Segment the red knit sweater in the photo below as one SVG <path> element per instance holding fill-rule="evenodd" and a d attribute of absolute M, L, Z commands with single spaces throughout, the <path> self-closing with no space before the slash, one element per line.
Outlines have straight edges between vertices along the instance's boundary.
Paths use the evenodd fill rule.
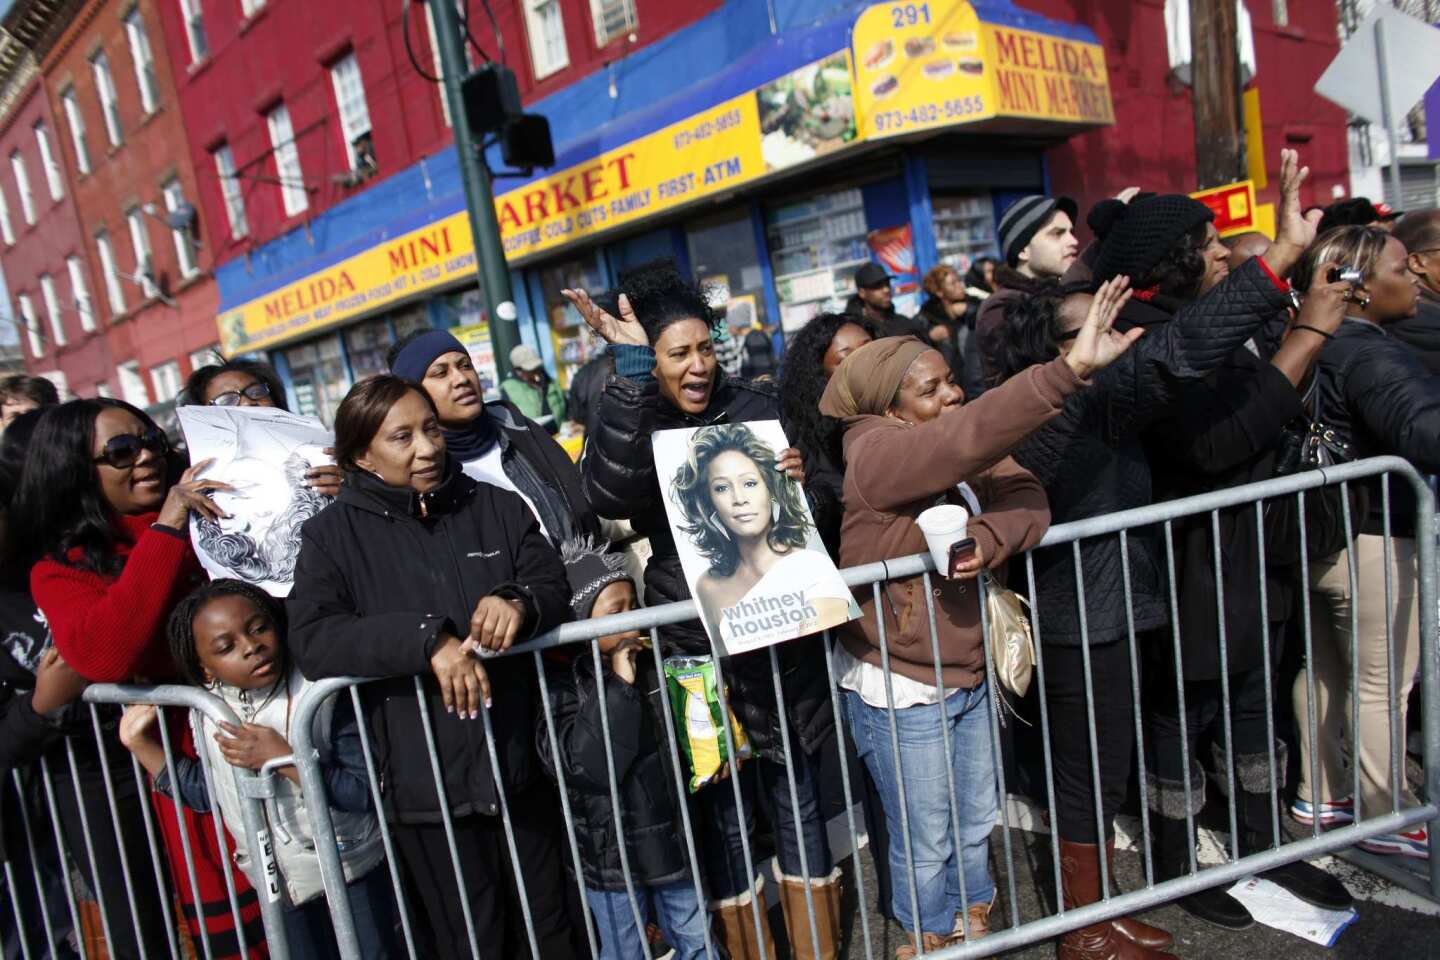
<path fill-rule="evenodd" d="M 36 564 L 31 573 L 31 590 L 35 603 L 45 615 L 61 656 L 77 673 L 93 682 L 121 682 L 138 679 L 159 680 L 171 678 L 175 672 L 165 642 L 165 621 L 173 607 L 204 578 L 185 533 L 152 526 L 158 513 L 120 518 L 121 537 L 116 553 L 126 561 L 118 577 L 106 576 L 47 558 Z M 72 551 L 70 560 L 78 560 L 80 551 Z"/>

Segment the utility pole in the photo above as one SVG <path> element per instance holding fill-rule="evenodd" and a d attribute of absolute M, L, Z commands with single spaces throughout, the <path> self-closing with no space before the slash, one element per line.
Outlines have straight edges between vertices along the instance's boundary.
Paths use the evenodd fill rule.
<path fill-rule="evenodd" d="M 1245 178 L 1246 167 L 1244 146 L 1236 0 L 1190 0 L 1191 68 L 1198 187 L 1202 189 L 1225 185 Z"/>
<path fill-rule="evenodd" d="M 512 348 L 521 343 L 517 321 L 518 311 L 513 301 L 511 284 L 494 207 L 491 179 L 480 145 L 476 141 L 468 123 L 461 85 L 468 68 L 465 52 L 466 39 L 460 29 L 456 5 L 448 0 L 436 0 L 429 4 L 434 19 L 441 62 L 442 84 L 449 112 L 466 200 L 476 259 L 477 276 L 483 295 L 498 375 L 503 380 L 510 372 L 509 354 Z"/>

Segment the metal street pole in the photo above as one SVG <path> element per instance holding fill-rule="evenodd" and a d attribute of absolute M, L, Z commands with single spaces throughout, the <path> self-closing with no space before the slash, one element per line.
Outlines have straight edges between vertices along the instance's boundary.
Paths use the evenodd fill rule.
<path fill-rule="evenodd" d="M 455 4 L 446 0 L 434 0 L 429 5 L 433 14 L 441 62 L 443 91 L 448 106 L 465 194 L 476 258 L 477 276 L 486 306 L 486 312 L 498 375 L 503 380 L 510 372 L 509 354 L 512 348 L 521 343 L 510 279 L 494 207 L 491 180 L 481 150 L 468 125 L 461 90 L 461 82 L 468 69 L 465 53 L 465 38 L 461 32 Z"/>
<path fill-rule="evenodd" d="M 1382 121 L 1385 130 L 1390 157 L 1389 172 L 1392 194 L 1391 205 L 1398 209 L 1403 207 L 1401 187 L 1400 160 L 1398 153 L 1398 142 L 1395 132 L 1387 65 L 1387 50 L 1384 18 L 1378 18 L 1374 24 L 1376 60 L 1377 64 Z"/>

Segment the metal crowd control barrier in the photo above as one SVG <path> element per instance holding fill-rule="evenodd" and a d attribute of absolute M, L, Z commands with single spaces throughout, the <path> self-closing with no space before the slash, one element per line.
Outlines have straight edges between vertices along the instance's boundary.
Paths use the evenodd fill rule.
<path fill-rule="evenodd" d="M 178 834 L 181 840 L 184 875 L 173 878 L 149 803 L 150 788 L 138 762 L 131 758 L 129 776 L 133 776 L 148 862 L 133 862 L 139 838 L 126 835 L 126 826 L 137 828 L 134 815 L 123 815 L 119 794 L 121 771 L 113 771 L 97 704 L 152 704 L 161 709 L 159 727 L 170 783 L 176 783 L 176 756 L 164 719 L 164 707 L 178 707 L 217 722 L 239 723 L 237 717 L 220 699 L 196 687 L 96 684 L 85 691 L 110 823 L 96 820 L 93 799 L 84 795 L 74 736 L 67 739 L 64 746 L 75 796 L 75 815 L 62 817 L 60 804 L 69 800 L 60 793 L 46 757 L 37 763 L 61 870 L 69 857 L 87 867 L 109 956 L 131 953 L 128 924 L 132 924 L 134 956 L 152 957 L 157 922 L 163 922 L 165 944 L 172 960 L 180 960 L 183 954 L 173 903 L 171 882 L 187 884 L 194 900 L 200 934 L 196 944 L 205 960 L 215 956 L 206 924 L 190 840 L 175 797 Z M 6 874 L 23 957 L 30 958 L 35 931 L 41 929 L 50 955 L 57 956 L 56 923 L 48 905 L 37 844 L 42 826 L 33 820 L 24 802 L 25 786 L 19 769 L 11 774 L 22 801 L 18 804 L 40 917 L 25 917 L 17 883 L 21 881 L 7 861 Z M 233 769 L 251 850 L 258 853 L 254 838 L 263 835 L 264 820 L 254 788 L 261 783 L 251 771 Z M 257 891 L 270 958 L 289 957 L 279 905 Z M 226 891 L 240 957 L 250 955 L 247 943 L 239 898 L 230 871 L 225 872 Z M 215 797 L 213 775 L 202 749 L 199 753 L 206 788 L 212 798 L 213 826 L 220 850 L 226 850 L 226 830 Z M 61 882 L 82 959 L 89 957 L 73 885 L 66 879 Z M 109 889 L 100 866 L 117 858 L 124 892 Z M 79 820 L 81 845 L 62 828 L 62 822 Z M 128 916 L 114 915 L 121 902 Z M 114 881 L 113 869 L 103 871 Z"/>
<path fill-rule="evenodd" d="M 1197 829 L 1193 811 L 1186 809 L 1186 839 L 1190 846 L 1189 869 L 1179 878 L 1158 882 L 1150 858 L 1151 824 L 1142 795 L 1141 840 L 1144 862 L 1144 886 L 1130 892 L 1112 894 L 1107 859 L 1099 857 L 1102 894 L 1098 902 L 1066 909 L 1062 898 L 1061 867 L 1058 844 L 1051 844 L 1054 905 L 1051 911 L 1042 903 L 1039 915 L 1023 917 L 1018 896 L 1014 828 L 1006 801 L 1008 793 L 1001 753 L 1002 728 L 993 712 L 988 718 L 991 759 L 999 801 L 999 843 L 991 836 L 989 860 L 1003 856 L 1004 877 L 992 869 L 997 888 L 989 935 L 928 952 L 938 960 L 992 955 L 1038 942 L 1087 925 L 1160 906 L 1197 891 L 1231 882 L 1296 860 L 1341 851 L 1361 841 L 1426 823 L 1432 834 L 1440 824 L 1440 657 L 1437 653 L 1437 582 L 1434 502 L 1426 483 L 1407 462 L 1396 458 L 1378 458 L 1056 526 L 1033 551 L 1011 560 L 1011 584 L 1035 594 L 1035 552 L 1067 549 L 1073 560 L 1079 609 L 1084 610 L 1085 573 L 1080 560 L 1080 543 L 1112 537 L 1121 547 L 1123 585 L 1129 628 L 1124 639 L 1132 668 L 1132 693 L 1137 699 L 1133 713 L 1138 763 L 1145 764 L 1145 726 L 1138 698 L 1140 686 L 1130 563 L 1131 540 L 1144 528 L 1157 530 L 1167 557 L 1170 630 L 1178 651 L 1185 627 L 1180 618 L 1174 548 L 1174 525 L 1188 518 L 1207 518 L 1216 539 L 1210 544 L 1217 587 L 1215 603 L 1220 630 L 1221 675 L 1225 677 L 1225 589 L 1235 581 L 1227 581 L 1217 537 L 1221 511 L 1253 510 L 1261 538 L 1258 544 L 1261 610 L 1265 609 L 1264 505 L 1293 497 L 1300 517 L 1299 595 L 1302 606 L 1301 624 L 1306 657 L 1305 682 L 1309 691 L 1316 689 L 1310 614 L 1312 581 L 1303 529 L 1306 504 L 1304 493 L 1325 485 L 1337 485 L 1346 493 L 1352 483 L 1378 483 L 1383 521 L 1384 598 L 1359 591 L 1359 577 L 1353 551 L 1345 572 L 1351 596 L 1357 597 L 1351 613 L 1351 743 L 1359 742 L 1360 720 L 1355 630 L 1360 604 L 1384 600 L 1386 615 L 1388 722 L 1391 746 L 1388 809 L 1362 809 L 1359 764 L 1353 763 L 1356 816 L 1353 825 L 1322 831 L 1318 816 L 1308 837 L 1286 842 L 1278 827 L 1281 776 L 1273 750 L 1269 755 L 1267 778 L 1275 848 L 1241 856 L 1236 831 L 1237 819 L 1235 775 L 1227 762 L 1224 776 L 1230 829 L 1229 862 L 1198 870 L 1193 853 Z M 1424 801 L 1406 807 L 1401 797 L 1405 778 L 1405 751 L 1398 722 L 1400 707 L 1396 693 L 1402 681 L 1396 675 L 1396 634 L 1394 612 L 1397 587 L 1390 570 L 1396 547 L 1390 525 L 1391 481 L 1399 477 L 1416 495 L 1415 577 L 1418 596 L 1419 660 L 1423 699 Z M 367 681 L 336 677 L 313 684 L 293 706 L 291 744 L 313 826 L 321 870 L 337 940 L 343 956 L 354 959 L 362 956 L 345 891 L 345 884 L 312 729 L 320 706 L 326 697 L 348 690 L 359 716 L 364 717 L 358 686 Z M 538 673 L 545 725 L 542 733 L 558 760 L 559 749 L 555 718 L 550 706 L 542 652 L 558 646 L 588 642 L 597 678 L 604 678 L 597 639 L 628 630 L 649 631 L 655 669 L 663 684 L 661 629 L 667 626 L 695 619 L 694 603 L 684 602 L 564 626 L 508 652 L 508 656 L 532 656 Z M 889 955 L 884 943 L 896 929 L 872 914 L 859 854 L 863 846 L 854 809 L 857 799 L 849 774 L 847 738 L 841 735 L 824 748 L 838 754 L 847 838 L 833 854 L 836 864 L 851 859 L 847 880 L 854 885 L 859 917 L 858 931 L 852 919 L 848 932 L 849 955 L 873 958 Z M 938 695 L 945 698 L 932 589 L 933 566 L 927 553 L 844 570 L 845 581 L 854 588 L 869 588 L 878 608 L 884 582 L 901 578 L 922 577 Z M 603 740 L 606 744 L 607 790 L 618 843 L 628 911 L 638 931 L 644 931 L 646 914 L 637 890 L 640 886 L 626 852 L 619 783 L 610 742 L 611 719 L 603 695 L 599 700 Z M 221 702 L 194 688 L 95 687 L 86 695 L 91 701 L 112 703 L 151 702 L 197 709 L 213 719 L 235 719 Z M 906 776 L 899 775 L 900 805 L 889 843 L 902 845 L 905 854 L 899 876 L 893 877 L 896 903 L 906 896 L 913 905 L 917 899 L 915 842 L 921 826 L 911 822 L 904 792 Z M 421 712 L 427 750 L 441 803 L 444 826 L 459 889 L 463 898 L 467 883 L 457 854 L 456 825 L 444 807 L 444 782 L 423 690 L 423 678 L 414 678 L 417 707 Z M 687 882 L 703 909 L 707 901 L 698 820 L 702 812 L 683 802 L 678 808 L 682 829 L 675 842 L 684 848 L 690 873 Z M 1082 615 L 1080 629 L 1085 668 L 1086 714 L 1090 747 L 1089 758 L 1097 819 L 1100 815 L 1100 772 L 1096 746 L 1096 680 L 1092 673 L 1090 638 Z M 817 865 L 808 862 L 804 843 L 798 843 L 801 873 L 804 880 L 805 917 L 789 922 L 789 935 L 809 939 L 813 954 L 819 955 L 824 938 L 810 880 Z M 795 767 L 807 759 L 795 752 L 796 735 L 783 724 L 781 746 L 787 771 L 778 801 L 788 805 L 791 818 L 798 824 L 812 797 L 802 797 Z M 410 915 L 390 827 L 381 816 L 382 836 L 407 948 L 411 957 L 418 957 L 416 924 Z M 739 764 L 725 683 L 720 686 L 724 740 L 729 748 L 729 786 L 719 783 L 703 789 L 729 791 L 736 807 L 744 807 Z M 564 762 L 556 763 L 569 859 L 577 883 L 583 884 L 584 874 L 568 795 Z M 661 696 L 665 741 L 676 796 L 690 797 L 682 780 L 682 761 L 668 698 Z M 266 786 L 243 771 L 237 773 L 245 810 L 245 828 L 253 839 L 264 820 L 256 797 L 264 795 Z M 890 650 L 881 624 L 881 653 L 885 673 L 889 743 L 897 769 L 903 767 L 889 663 Z M 1051 748 L 1052 730 L 1044 696 L 1039 698 L 1050 825 L 1056 824 L 1054 753 Z M 1046 691 L 1045 656 L 1052 652 L 1045 639 L 1047 617 L 1055 613 L 1039 605 L 1032 612 L 1037 654 L 1035 685 Z M 946 736 L 946 787 L 950 824 L 956 843 L 960 832 L 956 793 L 958 785 L 951 759 L 948 726 L 941 724 Z M 833 650 L 828 636 L 822 646 L 837 733 L 848 727 L 834 678 Z M 261 899 L 272 956 L 286 956 L 277 905 Z M 359 726 L 372 797 L 381 809 L 381 784 L 368 730 L 362 721 Z M 1264 655 L 1266 728 L 1273 744 L 1276 731 L 1274 677 L 1266 643 Z M 1428 878 L 1401 876 L 1399 880 L 1440 900 L 1440 866 L 1433 858 L 1428 861 Z M 780 659 L 774 648 L 746 656 L 768 658 L 777 706 L 783 716 L 786 706 Z M 534 921 L 525 903 L 526 865 L 521 864 L 516 876 L 530 952 L 538 954 Z M 756 852 L 748 832 L 742 829 L 739 838 L 747 877 L 758 876 Z M 764 943 L 769 919 L 760 909 L 761 898 L 753 897 L 748 912 L 756 936 Z M 508 800 L 500 789 L 500 815 L 512 860 L 516 849 Z M 1223 711 L 1219 721 L 1224 724 L 1226 744 L 1233 743 L 1230 690 L 1222 678 Z M 481 719 L 493 772 L 498 773 L 494 752 L 495 736 L 488 709 L 482 708 Z M 598 952 L 598 932 L 582 889 L 587 939 L 593 952 Z M 1295 722 L 1315 743 L 1319 722 L 1313 707 Z M 712 959 L 720 955 L 708 922 L 703 931 L 705 954 Z M 1184 669 L 1177 661 L 1176 682 L 1183 723 Z M 139 865 L 127 865 L 127 892 L 133 896 Z M 478 955 L 474 923 L 465 909 L 471 950 Z M 966 902 L 964 870 L 956 870 L 962 905 Z M 1345 524 L 1354 532 L 1359 521 L 1349 516 L 1349 501 L 1345 497 Z M 969 924 L 963 910 L 956 920 L 968 938 Z M 1319 783 L 1318 760 L 1312 752 L 1312 782 Z M 154 865 L 156 883 L 164 887 L 159 864 Z M 232 890 L 230 903 L 238 918 L 239 909 Z M 89 848 L 91 824 L 84 831 Z M 1188 769 L 1188 749 L 1181 769 Z M 172 935 L 171 953 L 178 954 Z M 986 643 L 987 667 L 991 654 Z M 105 918 L 108 932 L 113 920 Z M 222 829 L 216 813 L 216 830 Z"/>

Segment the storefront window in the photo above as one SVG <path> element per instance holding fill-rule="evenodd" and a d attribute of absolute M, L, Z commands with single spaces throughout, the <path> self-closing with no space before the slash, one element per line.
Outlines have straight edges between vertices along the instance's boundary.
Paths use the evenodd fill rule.
<path fill-rule="evenodd" d="M 583 288 L 593 294 L 603 290 L 606 284 L 594 254 L 542 268 L 539 272 L 545 318 L 548 323 L 556 360 L 557 381 L 562 389 L 568 389 L 571 376 L 600 349 L 601 344 L 559 292 L 564 289 Z"/>
<path fill-rule="evenodd" d="M 284 351 L 296 400 L 296 412 L 306 415 L 319 417 L 327 426 L 332 426 L 334 412 L 351 385 L 342 354 L 339 334 L 334 334 Z"/>
<path fill-rule="evenodd" d="M 436 318 L 436 326 L 448 328 L 465 346 L 480 377 L 482 393 L 491 398 L 498 396 L 498 375 L 490 333 L 485 317 L 486 306 L 481 290 L 477 287 L 469 287 L 455 292 L 438 295 L 432 303 Z"/>
<path fill-rule="evenodd" d="M 996 239 L 992 200 L 988 193 L 932 195 L 932 216 L 939 262 L 952 266 L 963 275 L 977 257 L 996 256 Z"/>
<path fill-rule="evenodd" d="M 843 310 L 844 302 L 853 291 L 852 271 L 872 257 L 867 242 L 867 227 L 861 190 L 852 188 L 770 208 L 766 214 L 768 239 L 781 315 L 781 325 L 787 334 L 795 332 L 819 312 Z"/>
<path fill-rule="evenodd" d="M 392 342 L 390 324 L 387 318 L 381 317 L 357 324 L 344 332 L 346 349 L 353 377 L 357 381 L 376 374 L 387 372 L 386 354 Z"/>
<path fill-rule="evenodd" d="M 755 241 L 755 235 L 748 212 L 740 211 L 692 224 L 687 231 L 689 254 L 697 280 L 709 287 L 713 303 L 725 313 L 727 322 L 734 330 L 767 325 L 763 278 Z"/>

